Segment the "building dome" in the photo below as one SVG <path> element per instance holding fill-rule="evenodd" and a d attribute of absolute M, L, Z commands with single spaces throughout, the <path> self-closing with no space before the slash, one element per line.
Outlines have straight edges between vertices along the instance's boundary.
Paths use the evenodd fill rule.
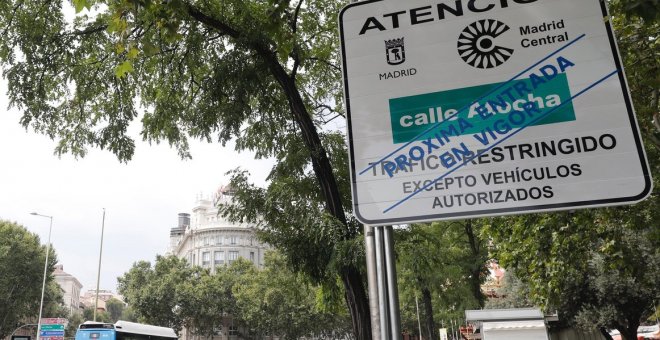
<path fill-rule="evenodd" d="M 252 262 L 259 268 L 263 266 L 264 253 L 269 247 L 256 239 L 254 226 L 244 223 L 234 223 L 218 214 L 218 208 L 220 204 L 231 204 L 234 192 L 230 186 L 220 186 L 211 199 L 199 197 L 190 215 L 183 213 L 179 214 L 179 225 L 176 229 L 177 233 L 170 233 L 170 253 L 178 257 L 187 259 L 190 264 L 205 267 L 213 271 L 219 266 L 230 264 L 239 258 L 243 258 Z M 189 228 L 181 228 L 181 215 L 187 215 Z"/>

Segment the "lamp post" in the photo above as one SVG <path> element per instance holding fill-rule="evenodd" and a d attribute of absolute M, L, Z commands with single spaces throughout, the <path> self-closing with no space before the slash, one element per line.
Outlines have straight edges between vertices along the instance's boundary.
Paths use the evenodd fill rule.
<path fill-rule="evenodd" d="M 50 223 L 48 237 L 46 253 L 46 259 L 44 265 L 44 271 L 41 296 L 40 304 L 38 321 L 37 326 L 37 336 L 36 340 L 40 340 L 41 320 L 43 308 L 43 304 L 45 288 L 47 273 L 48 260 L 49 256 L 51 234 L 53 221 L 53 216 L 44 215 L 36 213 L 37 212 L 32 212 L 31 215 L 43 217 L 50 219 Z"/>
<path fill-rule="evenodd" d="M 102 256 L 103 240 L 104 231 L 105 215 L 105 208 L 103 208 L 102 228 L 101 237 L 99 256 L 99 259 L 97 275 L 97 283 L 96 290 L 95 305 L 93 317 L 93 321 L 96 321 L 97 312 L 98 308 L 99 290 L 100 279 L 101 263 Z"/>

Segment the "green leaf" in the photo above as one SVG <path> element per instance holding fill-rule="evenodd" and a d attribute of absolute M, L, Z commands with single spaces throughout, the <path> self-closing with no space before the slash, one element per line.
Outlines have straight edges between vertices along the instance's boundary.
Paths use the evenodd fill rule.
<path fill-rule="evenodd" d="M 135 59 L 139 53 L 139 50 L 137 48 L 133 47 L 131 47 L 128 52 L 127 55 L 128 58 L 131 59 Z"/>
<path fill-rule="evenodd" d="M 85 8 L 89 9 L 91 7 L 91 3 L 90 5 L 87 0 L 73 0 L 73 4 L 75 8 L 76 13 L 79 13 Z"/>
<path fill-rule="evenodd" d="M 123 44 L 117 44 L 115 47 L 115 52 L 118 54 L 120 54 L 125 51 L 125 48 Z"/>
<path fill-rule="evenodd" d="M 149 41 L 145 41 L 147 42 L 144 42 L 142 47 L 145 54 L 145 55 L 150 56 L 155 54 L 158 53 L 159 49 L 154 44 Z"/>
<path fill-rule="evenodd" d="M 133 71 L 133 67 L 131 62 L 127 60 L 122 63 L 115 68 L 115 76 L 118 78 L 122 78 L 127 74 L 125 73 L 131 72 Z"/>

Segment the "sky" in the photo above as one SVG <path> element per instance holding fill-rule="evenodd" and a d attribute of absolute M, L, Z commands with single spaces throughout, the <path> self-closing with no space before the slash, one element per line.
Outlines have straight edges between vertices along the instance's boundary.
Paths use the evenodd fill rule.
<path fill-rule="evenodd" d="M 220 186 L 228 183 L 229 177 L 224 174 L 238 166 L 251 171 L 253 183 L 263 185 L 268 172 L 274 163 L 270 160 L 254 160 L 253 154 L 246 152 L 236 153 L 230 145 L 224 148 L 219 143 L 191 142 L 192 160 L 181 160 L 176 151 L 166 144 L 150 145 L 139 138 L 139 124 L 135 127 L 136 151 L 132 161 L 121 163 L 108 151 L 92 149 L 85 158 L 76 160 L 72 155 L 64 155 L 60 158 L 53 154 L 56 142 L 19 124 L 21 113 L 15 109 L 8 110 L 7 83 L 1 78 L 0 83 L 0 219 L 15 222 L 38 234 L 44 244 L 48 238 L 49 218 L 30 215 L 32 211 L 53 217 L 51 242 L 65 271 L 78 279 L 83 286 L 83 291 L 96 288 L 96 283 L 104 208 L 106 213 L 101 270 L 100 288 L 116 291 L 117 277 L 128 271 L 136 261 L 145 260 L 153 262 L 157 254 L 165 254 L 169 243 L 169 230 L 177 224 L 177 214 L 183 212 L 191 213 L 199 194 L 209 196 Z"/>

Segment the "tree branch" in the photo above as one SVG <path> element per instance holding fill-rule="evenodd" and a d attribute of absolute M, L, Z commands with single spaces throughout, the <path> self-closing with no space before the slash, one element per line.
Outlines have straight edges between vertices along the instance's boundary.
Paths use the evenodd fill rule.
<path fill-rule="evenodd" d="M 297 46 L 294 46 L 294 47 L 290 55 L 294 62 L 292 67 L 291 76 L 290 74 L 291 79 L 295 81 L 295 78 L 297 74 L 298 69 L 300 65 L 300 59 Z"/>
<path fill-rule="evenodd" d="M 190 4 L 186 3 L 187 7 L 188 14 L 195 19 L 204 24 L 210 27 L 214 28 L 222 33 L 226 34 L 233 38 L 237 39 L 241 37 L 240 32 L 234 29 L 225 23 L 207 15 L 203 13 L 196 7 Z"/>
<path fill-rule="evenodd" d="M 320 59 L 320 58 L 313 57 L 308 59 L 308 60 L 313 61 L 317 61 L 325 64 L 333 69 L 337 71 L 341 71 L 341 68 L 338 66 L 326 60 Z"/>
<path fill-rule="evenodd" d="M 88 27 L 83 30 L 76 30 L 70 33 L 69 35 L 76 36 L 80 36 L 92 34 L 100 32 L 106 30 L 108 26 L 107 24 L 102 24 L 104 25 L 94 26 Z"/>
<path fill-rule="evenodd" d="M 299 1 L 295 9 L 293 17 L 291 23 L 290 23 L 292 31 L 294 34 L 294 36 L 297 30 L 297 23 L 298 17 L 301 7 L 302 4 L 304 0 L 299 0 Z"/>
<path fill-rule="evenodd" d="M 12 26 L 17 10 L 23 5 L 23 1 L 18 2 L 12 11 L 12 15 L 10 19 L 2 33 L 2 37 L 6 37 L 6 33 L 8 29 Z"/>

